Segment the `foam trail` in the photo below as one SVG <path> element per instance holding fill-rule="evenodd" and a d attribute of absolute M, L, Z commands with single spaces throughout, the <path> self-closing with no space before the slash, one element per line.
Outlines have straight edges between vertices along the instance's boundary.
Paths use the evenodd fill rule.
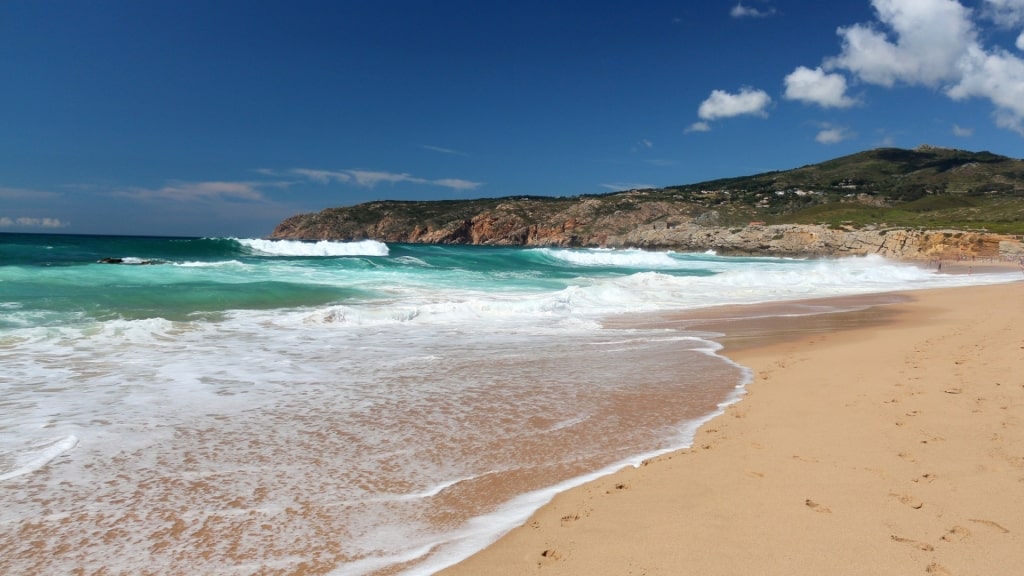
<path fill-rule="evenodd" d="M 17 468 L 6 473 L 0 474 L 0 481 L 4 481 L 19 476 L 33 472 L 45 466 L 54 459 L 75 447 L 78 442 L 78 438 L 72 434 L 65 437 L 45 446 L 45 448 L 39 452 L 34 454 Z"/>

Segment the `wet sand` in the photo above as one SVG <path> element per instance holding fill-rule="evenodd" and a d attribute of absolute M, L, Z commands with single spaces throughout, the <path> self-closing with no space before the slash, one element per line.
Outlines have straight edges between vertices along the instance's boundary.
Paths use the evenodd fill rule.
<path fill-rule="evenodd" d="M 1018 575 L 1024 555 L 1024 282 L 1002 285 L 919 292 L 891 297 L 888 304 L 839 314 L 722 320 L 722 309 L 704 318 L 648 318 L 728 333 L 723 353 L 754 372 L 745 398 L 699 430 L 692 448 L 663 456 L 561 494 L 497 543 L 441 574 L 452 575 L 609 575 L 745 574 L 798 575 L 841 574 Z"/>

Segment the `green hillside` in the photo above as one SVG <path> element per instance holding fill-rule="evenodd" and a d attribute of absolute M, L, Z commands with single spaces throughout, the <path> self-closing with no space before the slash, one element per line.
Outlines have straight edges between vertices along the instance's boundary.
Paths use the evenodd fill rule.
<path fill-rule="evenodd" d="M 713 181 L 652 191 L 652 196 L 672 195 L 675 199 L 724 208 L 735 223 L 749 217 L 772 223 L 822 223 L 834 225 L 879 225 L 937 228 L 984 228 L 993 232 L 1024 233 L 1024 161 L 990 153 L 923 146 L 913 150 L 889 148 L 876 149 L 790 170 Z"/>

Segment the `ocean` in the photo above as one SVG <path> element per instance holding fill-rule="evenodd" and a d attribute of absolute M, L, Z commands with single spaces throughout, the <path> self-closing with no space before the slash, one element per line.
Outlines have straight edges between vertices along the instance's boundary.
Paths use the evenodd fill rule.
<path fill-rule="evenodd" d="M 750 372 L 719 353 L 718 334 L 669 328 L 634 327 L 607 319 L 714 307 L 1010 281 L 1020 274 L 951 275 L 875 257 L 808 260 L 626 250 L 483 247 L 215 238 L 166 238 L 0 234 L 0 573 L 428 575 L 486 546 L 560 491 L 689 444 L 697 427 L 742 397 Z"/>

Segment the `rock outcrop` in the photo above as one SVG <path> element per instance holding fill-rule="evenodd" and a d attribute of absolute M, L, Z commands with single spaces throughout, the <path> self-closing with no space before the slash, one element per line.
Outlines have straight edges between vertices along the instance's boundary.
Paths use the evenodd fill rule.
<path fill-rule="evenodd" d="M 818 225 L 752 225 L 740 228 L 710 228 L 691 225 L 684 225 L 669 229 L 641 229 L 627 234 L 621 245 L 652 249 L 712 250 L 726 254 L 794 256 L 823 256 L 876 254 L 891 258 L 906 259 L 968 258 L 1014 258 L 1024 255 L 1024 246 L 1020 238 L 983 232 L 950 230 L 926 230 L 891 228 L 836 229 Z"/>

